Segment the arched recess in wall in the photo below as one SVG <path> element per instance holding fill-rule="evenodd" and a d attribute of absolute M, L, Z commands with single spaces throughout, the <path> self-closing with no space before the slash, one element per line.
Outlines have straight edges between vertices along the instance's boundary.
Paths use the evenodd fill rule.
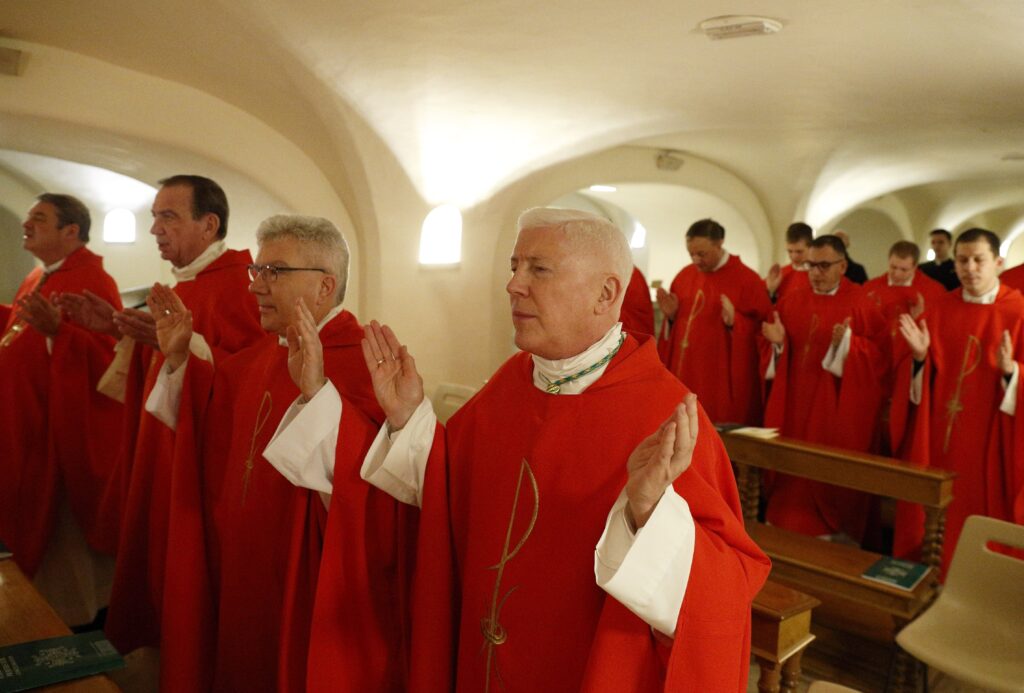
<path fill-rule="evenodd" d="M 349 239 L 353 257 L 349 304 L 359 303 L 360 239 L 348 211 L 322 169 L 298 146 L 257 117 L 212 95 L 184 85 L 52 47 L 20 42 L 5 41 L 29 54 L 26 70 L 17 77 L 5 78 L 5 89 L 0 91 L 0 148 L 51 156 L 118 172 L 151 184 L 166 176 L 183 172 L 205 174 L 219 181 L 227 192 L 232 209 L 228 241 L 234 247 L 254 247 L 257 222 L 271 214 L 295 210 L 332 219 Z"/>
<path fill-rule="evenodd" d="M 530 207 L 547 205 L 563 196 L 598 183 L 654 184 L 692 190 L 714 197 L 733 209 L 738 220 L 742 220 L 754 240 L 760 258 L 765 261 L 773 257 L 774 247 L 767 215 L 760 200 L 750 187 L 735 175 L 711 162 L 680 152 L 673 154 L 682 163 L 675 171 L 658 168 L 656 161 L 661 150 L 636 146 L 623 146 L 558 164 L 534 173 L 508 186 L 467 214 L 467 226 L 474 227 L 482 220 L 500 220 L 497 230 L 489 229 L 485 232 L 493 241 L 494 248 L 490 331 L 492 335 L 490 361 L 500 363 L 513 349 L 507 299 L 501 289 L 508 277 L 508 257 L 515 240 L 515 221 L 521 211 Z M 685 228 L 698 217 L 679 221 L 677 241 L 680 247 Z"/>
<path fill-rule="evenodd" d="M 849 235 L 851 242 L 849 250 L 850 257 L 864 266 L 869 277 L 875 277 L 886 271 L 889 248 L 897 241 L 909 238 L 890 215 L 876 208 L 868 207 L 858 207 L 829 225 L 816 235 L 842 230 Z"/>

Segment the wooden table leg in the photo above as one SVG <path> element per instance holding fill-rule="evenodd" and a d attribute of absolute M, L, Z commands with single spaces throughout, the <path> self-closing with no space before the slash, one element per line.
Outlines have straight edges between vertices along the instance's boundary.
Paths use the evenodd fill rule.
<path fill-rule="evenodd" d="M 772 662 L 766 659 L 754 656 L 760 668 L 760 674 L 758 682 L 758 689 L 759 693 L 780 693 L 781 664 L 776 662 Z"/>
<path fill-rule="evenodd" d="M 803 650 L 800 650 L 787 659 L 782 666 L 782 674 L 781 689 L 782 693 L 796 693 L 801 674 L 801 661 Z"/>

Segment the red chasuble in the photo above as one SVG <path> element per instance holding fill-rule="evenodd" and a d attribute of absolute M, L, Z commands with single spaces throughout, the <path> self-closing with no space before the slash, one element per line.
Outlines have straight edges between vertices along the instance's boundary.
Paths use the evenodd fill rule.
<path fill-rule="evenodd" d="M 861 287 L 843 278 L 836 295 L 816 295 L 810 286 L 792 293 L 779 302 L 778 311 L 786 331 L 785 349 L 776 364 L 776 372 L 765 413 L 765 426 L 779 427 L 781 435 L 853 450 L 870 451 L 876 445 L 880 412 L 888 391 L 890 344 L 883 317 Z M 778 526 L 813 536 L 844 531 L 856 540 L 863 534 L 868 499 L 865 495 L 805 479 L 778 474 L 770 482 L 766 520 Z M 852 332 L 850 347 L 841 378 L 825 370 L 821 365 L 831 343 L 833 325 L 848 319 Z"/>
<path fill-rule="evenodd" d="M 13 308 L 7 314 L 0 343 L 0 409 L 5 413 L 0 419 L 0 538 L 11 548 L 20 567 L 29 576 L 34 574 L 46 549 L 60 497 L 65 497 L 88 542 L 95 544 L 97 510 L 112 467 L 109 440 L 116 435 L 120 420 L 121 404 L 96 391 L 96 384 L 112 359 L 114 341 L 109 337 L 88 332 L 65 320 L 53 340 L 53 354 L 48 353 L 46 337 L 17 318 Z M 31 271 L 16 293 L 15 302 L 38 289 L 43 296 L 89 290 L 119 308 L 120 298 L 115 281 L 102 269 L 102 258 L 83 247 L 68 255 L 61 266 L 44 281 L 42 267 Z"/>
<path fill-rule="evenodd" d="M 640 335 L 654 335 L 654 312 L 650 292 L 646 279 L 639 269 L 635 266 L 625 293 L 620 315 L 620 319 L 626 332 L 635 336 Z"/>
<path fill-rule="evenodd" d="M 920 271 L 915 272 L 910 286 L 889 286 L 887 273 L 867 282 L 863 285 L 869 299 L 873 301 L 885 317 L 891 339 L 897 344 L 906 343 L 899 331 L 899 315 L 909 314 L 918 302 L 919 297 L 924 299 L 925 309 L 947 293 L 943 286 Z"/>
<path fill-rule="evenodd" d="M 1005 284 L 1010 287 L 1014 288 L 1023 293 L 1024 293 L 1024 264 L 1022 264 L 1006 270 L 999 276 L 1000 283 Z"/>
<path fill-rule="evenodd" d="M 731 255 L 725 265 L 712 273 L 699 271 L 693 264 L 685 267 L 672 282 L 671 292 L 679 298 L 679 307 L 670 329 L 667 320 L 662 324 L 659 349 L 666 366 L 690 389 L 697 394 L 708 416 L 715 422 L 732 422 L 759 425 L 762 417 L 762 392 L 757 343 L 762 321 L 768 318 L 771 305 L 762 280 L 756 273 L 744 265 L 738 255 Z M 735 306 L 734 325 L 730 329 L 723 323 L 721 297 L 724 293 Z"/>
<path fill-rule="evenodd" d="M 776 293 L 776 303 L 791 292 L 806 287 L 810 286 L 808 272 L 794 269 L 793 265 L 789 264 L 781 268 L 781 281 Z"/>
<path fill-rule="evenodd" d="M 360 651 L 341 652 L 338 661 L 323 660 L 329 670 L 310 672 L 310 676 L 337 675 L 336 683 L 372 681 L 370 667 L 393 664 L 393 671 L 376 668 L 377 683 L 402 672 L 401 641 L 398 632 L 396 569 L 397 503 L 359 479 L 359 467 L 383 417 L 376 403 L 359 344 L 364 332 L 351 314 L 344 311 L 321 330 L 326 372 L 344 398 L 333 506 L 338 516 L 328 519 L 318 494 L 293 486 L 261 455 L 285 412 L 300 394 L 287 371 L 287 351 L 272 334 L 215 367 L 190 356 L 177 431 L 168 554 L 190 556 L 190 561 L 169 561 L 164 603 L 161 674 L 163 691 L 191 691 L 211 686 L 218 691 L 304 690 L 313 609 L 319 617 L 313 635 L 325 635 L 315 650 L 319 656 L 365 630 L 367 639 Z M 323 560 L 323 572 L 341 583 L 314 595 L 325 531 L 328 545 Z M 359 655 L 365 669 L 346 671 L 340 662 Z M 371 596 L 371 584 L 383 591 Z M 364 690 L 381 690 L 375 683 Z"/>
<path fill-rule="evenodd" d="M 1024 387 L 1018 390 L 1016 415 L 1011 417 L 998 411 L 1004 394 L 996 352 L 1004 330 L 1010 331 L 1016 362 L 1024 363 L 1024 297 L 1014 289 L 1001 284 L 994 305 L 971 304 L 962 300 L 962 289 L 956 289 L 934 303 L 924 315 L 932 342 L 924 366 L 921 404 L 914 406 L 908 401 L 913 359 L 909 356 L 897 367 L 891 421 L 893 442 L 901 457 L 919 464 L 956 472 L 952 501 L 947 509 L 944 544 L 943 571 L 948 566 L 965 518 L 975 513 L 1024 524 Z M 924 518 L 919 506 L 901 505 L 898 509 L 894 554 L 911 556 L 921 545 Z"/>
<path fill-rule="evenodd" d="M 123 428 L 116 472 L 107 491 L 104 510 L 109 527 L 119 530 L 116 568 L 105 632 L 121 652 L 128 652 L 144 645 L 158 646 L 164 585 L 174 432 L 143 409 L 164 360 L 159 352 L 136 344 L 129 374 L 125 406 L 127 419 L 138 424 L 134 429 Z M 249 280 L 246 266 L 252 262 L 249 251 L 227 250 L 192 280 L 178 283 L 173 289 L 192 313 L 195 332 L 204 336 L 217 361 L 265 335 L 260 326 L 255 298 L 248 291 Z M 120 523 L 110 520 L 120 516 Z"/>
<path fill-rule="evenodd" d="M 522 352 L 511 358 L 437 436 L 426 472 L 414 587 L 411 691 L 510 691 L 743 691 L 747 685 L 751 602 L 767 575 L 770 563 L 744 532 L 734 478 L 724 448 L 704 411 L 692 464 L 673 485 L 689 505 L 696 527 L 694 557 L 674 640 L 661 636 L 595 584 L 594 551 L 612 506 L 627 481 L 626 460 L 637 444 L 663 422 L 688 390 L 660 365 L 653 338 L 639 344 L 630 336 L 601 378 L 580 395 L 550 395 L 532 385 L 532 357 Z"/>

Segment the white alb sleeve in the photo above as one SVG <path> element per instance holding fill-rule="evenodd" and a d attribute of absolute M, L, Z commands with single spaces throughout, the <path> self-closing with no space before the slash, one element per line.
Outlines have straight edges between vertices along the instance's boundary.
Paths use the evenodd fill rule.
<path fill-rule="evenodd" d="M 923 365 L 919 367 L 913 361 L 910 366 L 914 370 L 916 367 L 916 372 L 912 371 L 912 378 L 910 382 L 910 386 L 909 401 L 915 405 L 920 405 L 923 388 L 923 376 L 925 369 Z"/>
<path fill-rule="evenodd" d="M 765 380 L 773 380 L 776 375 L 776 363 L 784 351 L 784 344 L 772 344 L 772 354 L 765 373 Z"/>
<path fill-rule="evenodd" d="M 1011 416 L 1015 415 L 1017 400 L 1016 395 L 1018 388 L 1020 364 L 1015 362 L 1013 367 L 1013 371 L 1009 383 L 1001 378 L 1005 391 L 1000 407 L 1000 411 Z"/>
<path fill-rule="evenodd" d="M 213 364 L 214 360 L 213 354 L 211 349 L 203 336 L 197 332 L 193 332 L 190 340 L 189 351 L 198 358 Z"/>
<path fill-rule="evenodd" d="M 270 441 L 264 450 L 263 455 L 291 484 L 328 495 L 332 493 L 335 459 L 343 407 L 341 395 L 329 379 L 326 384 L 306 403 L 301 403 L 299 397 L 286 411 Z"/>
<path fill-rule="evenodd" d="M 692 565 L 695 543 L 695 525 L 687 504 L 670 485 L 656 506 L 646 525 L 634 534 L 629 528 L 625 515 L 627 499 L 624 489 L 613 506 L 607 520 L 605 530 L 595 549 L 595 577 L 598 585 L 653 628 L 670 637 L 674 635 Z"/>
<path fill-rule="evenodd" d="M 165 362 L 161 367 L 156 381 L 152 390 L 144 405 L 144 409 L 166 425 L 172 430 L 176 430 L 178 419 L 185 374 L 188 364 L 188 359 L 175 371 L 170 371 L 170 365 Z"/>
<path fill-rule="evenodd" d="M 392 437 L 386 425 L 382 427 L 366 455 L 360 472 L 362 478 L 401 502 L 422 508 L 422 494 L 425 471 L 433 441 L 437 420 L 430 400 L 425 397 L 403 428 Z"/>
<path fill-rule="evenodd" d="M 822 361 L 822 367 L 829 372 L 838 377 L 842 377 L 844 364 L 850 350 L 852 331 L 848 325 L 845 330 L 842 338 L 838 346 L 834 346 L 830 345 L 829 349 Z"/>

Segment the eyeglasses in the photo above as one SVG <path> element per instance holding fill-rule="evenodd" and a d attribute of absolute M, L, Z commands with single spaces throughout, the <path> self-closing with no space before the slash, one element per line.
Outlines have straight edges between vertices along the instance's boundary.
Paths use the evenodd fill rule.
<path fill-rule="evenodd" d="M 834 261 L 828 261 L 812 262 L 808 261 L 804 263 L 808 270 L 809 271 L 816 269 L 823 272 L 827 270 L 832 266 L 845 261 L 841 259 Z"/>
<path fill-rule="evenodd" d="M 259 278 L 263 278 L 265 282 L 272 283 L 276 281 L 280 274 L 302 271 L 315 271 L 327 274 L 326 270 L 318 268 L 307 268 L 281 267 L 268 264 L 261 265 L 255 264 L 249 264 L 247 268 L 251 281 L 255 282 Z"/>

